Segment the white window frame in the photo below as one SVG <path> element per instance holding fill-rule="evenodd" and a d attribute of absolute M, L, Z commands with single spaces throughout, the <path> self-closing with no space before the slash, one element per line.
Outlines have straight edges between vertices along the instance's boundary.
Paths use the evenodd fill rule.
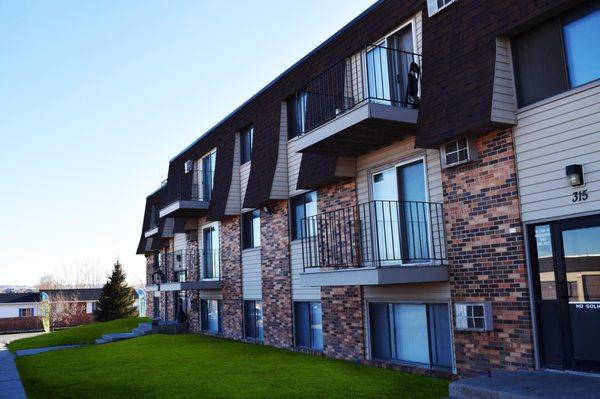
<path fill-rule="evenodd" d="M 462 137 L 443 143 L 440 147 L 440 151 L 442 168 L 450 168 L 456 166 L 462 165 L 470 162 L 477 161 L 478 157 L 476 148 L 475 139 L 471 136 L 466 137 Z M 446 156 L 446 145 L 466 138 L 467 150 L 467 159 L 452 163 L 447 163 Z"/>
<path fill-rule="evenodd" d="M 202 281 L 207 281 L 220 280 L 221 276 L 220 251 L 220 229 L 219 222 L 214 222 L 202 225 L 202 227 L 198 229 L 198 247 L 199 257 L 200 261 L 198 265 L 199 279 Z M 203 237 L 204 235 L 204 230 L 210 228 L 214 228 L 218 241 L 215 248 L 213 246 L 212 250 L 217 250 L 218 255 L 216 259 L 217 263 L 216 268 L 216 276 L 209 278 L 204 277 L 203 272 L 203 251 L 205 250 Z"/>
<path fill-rule="evenodd" d="M 427 0 L 428 15 L 431 17 L 444 9 L 452 4 L 456 3 L 459 0 L 445 0 L 445 3 L 442 7 L 438 6 L 438 0 Z"/>
<path fill-rule="evenodd" d="M 425 202 L 430 203 L 430 193 L 428 177 L 428 173 L 427 154 L 411 157 L 393 163 L 384 165 L 370 171 L 369 172 L 369 201 L 375 201 L 373 191 L 374 176 L 387 170 L 393 168 L 396 172 L 398 167 L 421 161 L 423 162 L 423 168 L 425 188 Z M 432 225 L 430 212 L 427 212 L 427 215 L 429 247 L 430 254 L 434 254 L 435 249 L 432 237 Z M 423 264 L 421 263 L 405 263 L 401 260 L 400 265 L 404 265 Z M 433 264 L 434 260 L 427 263 Z M 399 197 L 396 201 L 400 201 Z"/>

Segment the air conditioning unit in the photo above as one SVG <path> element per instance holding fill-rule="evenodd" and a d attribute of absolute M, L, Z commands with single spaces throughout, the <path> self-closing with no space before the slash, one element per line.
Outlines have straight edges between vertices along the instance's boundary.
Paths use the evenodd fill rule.
<path fill-rule="evenodd" d="M 455 303 L 455 312 L 456 330 L 475 331 L 492 331 L 493 327 L 492 306 L 491 302 L 482 302 L 476 303 L 465 302 L 461 303 Z"/>
<path fill-rule="evenodd" d="M 192 171 L 193 171 L 193 161 L 191 160 L 189 160 L 185 162 L 184 166 L 184 170 L 186 174 Z"/>

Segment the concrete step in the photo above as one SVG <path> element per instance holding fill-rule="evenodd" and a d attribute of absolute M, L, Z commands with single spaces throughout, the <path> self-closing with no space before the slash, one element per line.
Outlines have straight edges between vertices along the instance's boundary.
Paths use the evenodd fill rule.
<path fill-rule="evenodd" d="M 595 376 L 548 371 L 517 371 L 513 372 L 498 372 L 492 373 L 491 377 L 485 376 L 474 377 L 452 382 L 449 388 L 449 398 L 464 399 L 548 399 L 552 398 L 563 399 L 575 398 L 582 399 L 599 399 L 600 385 L 600 377 Z"/>
<path fill-rule="evenodd" d="M 95 344 L 102 344 L 128 339 L 135 338 L 146 334 L 152 332 L 152 327 L 151 323 L 141 323 L 130 332 L 124 333 L 120 333 L 106 334 L 99 338 L 95 340 Z"/>

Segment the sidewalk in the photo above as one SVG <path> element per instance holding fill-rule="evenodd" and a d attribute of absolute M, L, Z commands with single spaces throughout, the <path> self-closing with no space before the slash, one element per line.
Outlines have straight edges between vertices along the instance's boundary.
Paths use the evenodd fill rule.
<path fill-rule="evenodd" d="M 12 355 L 5 346 L 0 344 L 0 399 L 25 399 L 26 395 Z"/>

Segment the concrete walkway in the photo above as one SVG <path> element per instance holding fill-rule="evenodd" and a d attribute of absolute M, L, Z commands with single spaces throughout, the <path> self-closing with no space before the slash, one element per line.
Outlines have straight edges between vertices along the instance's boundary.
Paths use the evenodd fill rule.
<path fill-rule="evenodd" d="M 60 345 L 58 346 L 53 346 L 36 348 L 28 349 L 17 350 L 16 352 L 16 356 L 18 357 L 31 355 L 58 350 L 73 348 L 84 346 L 85 345 Z"/>
<path fill-rule="evenodd" d="M 517 371 L 515 372 L 497 372 L 488 377 L 487 375 L 455 381 L 450 384 L 450 398 L 487 399 L 523 399 L 527 398 L 542 399 L 595 399 L 600 398 L 600 376 L 549 371 Z"/>
<path fill-rule="evenodd" d="M 26 399 L 26 394 L 16 367 L 13 356 L 4 345 L 0 345 L 0 399 Z"/>

